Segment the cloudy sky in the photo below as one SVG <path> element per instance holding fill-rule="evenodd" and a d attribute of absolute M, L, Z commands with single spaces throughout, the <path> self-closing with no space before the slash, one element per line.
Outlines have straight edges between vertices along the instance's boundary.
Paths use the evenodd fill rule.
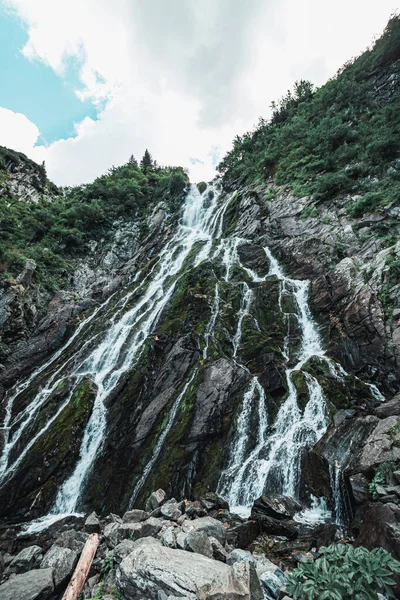
<path fill-rule="evenodd" d="M 229 147 L 234 136 L 252 128 L 260 116 L 268 117 L 270 102 L 283 95 L 296 79 L 305 78 L 318 85 L 324 83 L 347 59 L 361 53 L 384 28 L 391 13 L 398 8 L 398 0 L 216 0 L 52 0 L 0 0 L 0 144 L 22 151 L 39 162 L 45 159 L 49 176 L 60 186 L 90 181 L 113 165 L 125 163 L 132 153 L 139 159 L 147 147 L 160 164 L 178 164 L 188 167 L 193 181 L 212 178 L 215 166 Z"/>

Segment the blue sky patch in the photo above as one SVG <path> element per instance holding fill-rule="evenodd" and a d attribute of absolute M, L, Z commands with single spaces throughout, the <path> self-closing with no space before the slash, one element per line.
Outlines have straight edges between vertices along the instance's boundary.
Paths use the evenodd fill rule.
<path fill-rule="evenodd" d="M 36 124 L 40 131 L 38 144 L 47 145 L 61 138 L 66 139 L 75 135 L 74 128 L 74 123 L 81 121 L 87 116 L 93 119 L 97 119 L 97 110 L 91 101 L 82 102 L 73 91 L 82 87 L 79 78 L 80 59 L 72 57 L 67 63 L 64 77 L 60 78 L 51 68 L 37 60 L 31 61 L 24 57 L 21 51 L 28 38 L 27 32 L 24 28 L 22 21 L 0 7 L 0 54 L 1 58 L 0 81 L 0 106 L 26 115 L 29 120 Z"/>

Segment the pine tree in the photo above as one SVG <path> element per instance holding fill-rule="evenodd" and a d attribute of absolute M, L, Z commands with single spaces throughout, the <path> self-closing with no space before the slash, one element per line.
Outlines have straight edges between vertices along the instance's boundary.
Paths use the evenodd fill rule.
<path fill-rule="evenodd" d="M 134 156 L 133 154 L 132 154 L 129 159 L 128 164 L 132 165 L 133 166 L 138 167 L 138 165 L 137 161 Z"/>
<path fill-rule="evenodd" d="M 140 167 L 142 171 L 146 174 L 151 170 L 153 169 L 153 161 L 151 155 L 148 150 L 147 148 L 140 163 Z"/>

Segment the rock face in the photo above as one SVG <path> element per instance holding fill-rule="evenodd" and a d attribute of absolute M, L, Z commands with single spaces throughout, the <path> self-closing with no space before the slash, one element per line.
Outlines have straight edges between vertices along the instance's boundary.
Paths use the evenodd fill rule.
<path fill-rule="evenodd" d="M 201 555 L 162 547 L 156 540 L 144 539 L 135 542 L 135 549 L 121 563 L 117 578 L 119 588 L 124 596 L 128 600 L 136 598 L 142 595 L 150 599 L 158 600 L 164 593 L 166 597 L 184 597 L 191 600 L 219 598 L 230 600 L 261 600 L 263 596 L 254 571 L 248 565 L 241 563 L 235 568 L 213 560 Z"/>

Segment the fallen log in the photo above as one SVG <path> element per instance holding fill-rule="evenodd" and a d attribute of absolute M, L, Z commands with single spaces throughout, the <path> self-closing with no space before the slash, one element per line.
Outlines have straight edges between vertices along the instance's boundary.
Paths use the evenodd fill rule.
<path fill-rule="evenodd" d="M 62 600 L 77 600 L 78 597 L 83 588 L 93 560 L 99 544 L 99 536 L 96 532 L 89 536 L 83 549 L 79 560 L 72 577 L 64 594 Z"/>

